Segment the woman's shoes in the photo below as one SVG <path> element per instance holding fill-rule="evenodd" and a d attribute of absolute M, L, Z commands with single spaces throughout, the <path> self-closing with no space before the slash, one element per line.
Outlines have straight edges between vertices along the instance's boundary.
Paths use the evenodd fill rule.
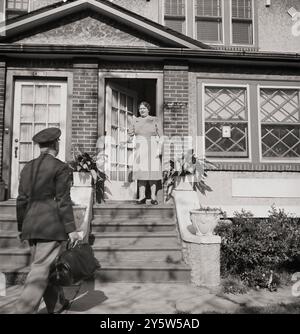
<path fill-rule="evenodd" d="M 139 200 L 135 203 L 137 204 L 140 205 L 142 204 L 146 204 L 146 198 L 145 198 L 141 200 Z M 151 204 L 154 205 L 158 205 L 158 201 L 156 200 L 151 199 Z"/>
<path fill-rule="evenodd" d="M 136 203 L 136 204 L 141 205 L 142 204 L 146 204 L 146 198 L 145 198 L 141 200 L 138 200 Z"/>

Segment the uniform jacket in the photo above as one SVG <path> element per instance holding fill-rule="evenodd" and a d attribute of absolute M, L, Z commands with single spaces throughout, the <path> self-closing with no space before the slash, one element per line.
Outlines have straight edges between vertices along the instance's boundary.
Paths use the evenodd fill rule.
<path fill-rule="evenodd" d="M 24 240 L 36 239 L 52 241 L 58 241 L 67 240 L 67 234 L 76 230 L 70 194 L 70 171 L 68 165 L 62 162 L 49 154 L 41 154 L 39 158 L 32 160 L 25 165 L 20 175 L 19 190 L 17 201 L 17 212 L 18 230 L 22 233 L 21 238 Z"/>

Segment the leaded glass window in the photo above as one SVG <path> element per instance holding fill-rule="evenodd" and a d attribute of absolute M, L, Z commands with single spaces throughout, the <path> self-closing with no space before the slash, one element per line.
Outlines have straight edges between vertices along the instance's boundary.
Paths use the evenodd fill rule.
<path fill-rule="evenodd" d="M 209 157 L 223 157 L 227 158 L 242 157 L 248 157 L 248 109 L 247 88 L 241 87 L 225 87 L 205 86 L 205 93 L 204 101 L 205 107 L 205 135 L 206 155 Z"/>
<path fill-rule="evenodd" d="M 300 158 L 300 89 L 264 88 L 260 90 L 260 110 L 261 132 L 262 158 L 281 158 L 285 159 L 292 158 Z"/>

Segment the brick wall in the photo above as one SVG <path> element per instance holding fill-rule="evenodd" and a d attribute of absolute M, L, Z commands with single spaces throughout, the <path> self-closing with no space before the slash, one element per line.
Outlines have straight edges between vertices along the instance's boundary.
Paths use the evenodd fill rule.
<path fill-rule="evenodd" d="M 185 65 L 165 65 L 164 68 L 164 135 L 168 137 L 168 141 L 165 141 L 164 150 L 164 168 L 169 168 L 169 161 L 177 158 L 188 151 L 187 150 L 192 148 L 189 139 L 189 118 L 188 114 L 189 94 L 189 67 Z"/>
<path fill-rule="evenodd" d="M 74 64 L 73 102 L 72 121 L 72 145 L 79 147 L 81 150 L 92 154 L 96 152 L 96 144 L 98 136 L 97 127 L 98 129 L 98 64 L 80 64 Z"/>
<path fill-rule="evenodd" d="M 3 151 L 3 144 L 4 126 L 4 119 L 5 99 L 5 82 L 6 70 L 6 66 L 4 62 L 0 62 L 0 179 L 2 175 L 2 171 Z"/>

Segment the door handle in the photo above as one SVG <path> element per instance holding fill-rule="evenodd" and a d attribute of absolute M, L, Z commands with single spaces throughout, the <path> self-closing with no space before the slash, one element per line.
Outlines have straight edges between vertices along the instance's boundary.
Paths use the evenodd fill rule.
<path fill-rule="evenodd" d="M 18 147 L 15 147 L 15 158 L 19 157 L 18 156 L 18 153 L 17 155 L 18 151 Z"/>

